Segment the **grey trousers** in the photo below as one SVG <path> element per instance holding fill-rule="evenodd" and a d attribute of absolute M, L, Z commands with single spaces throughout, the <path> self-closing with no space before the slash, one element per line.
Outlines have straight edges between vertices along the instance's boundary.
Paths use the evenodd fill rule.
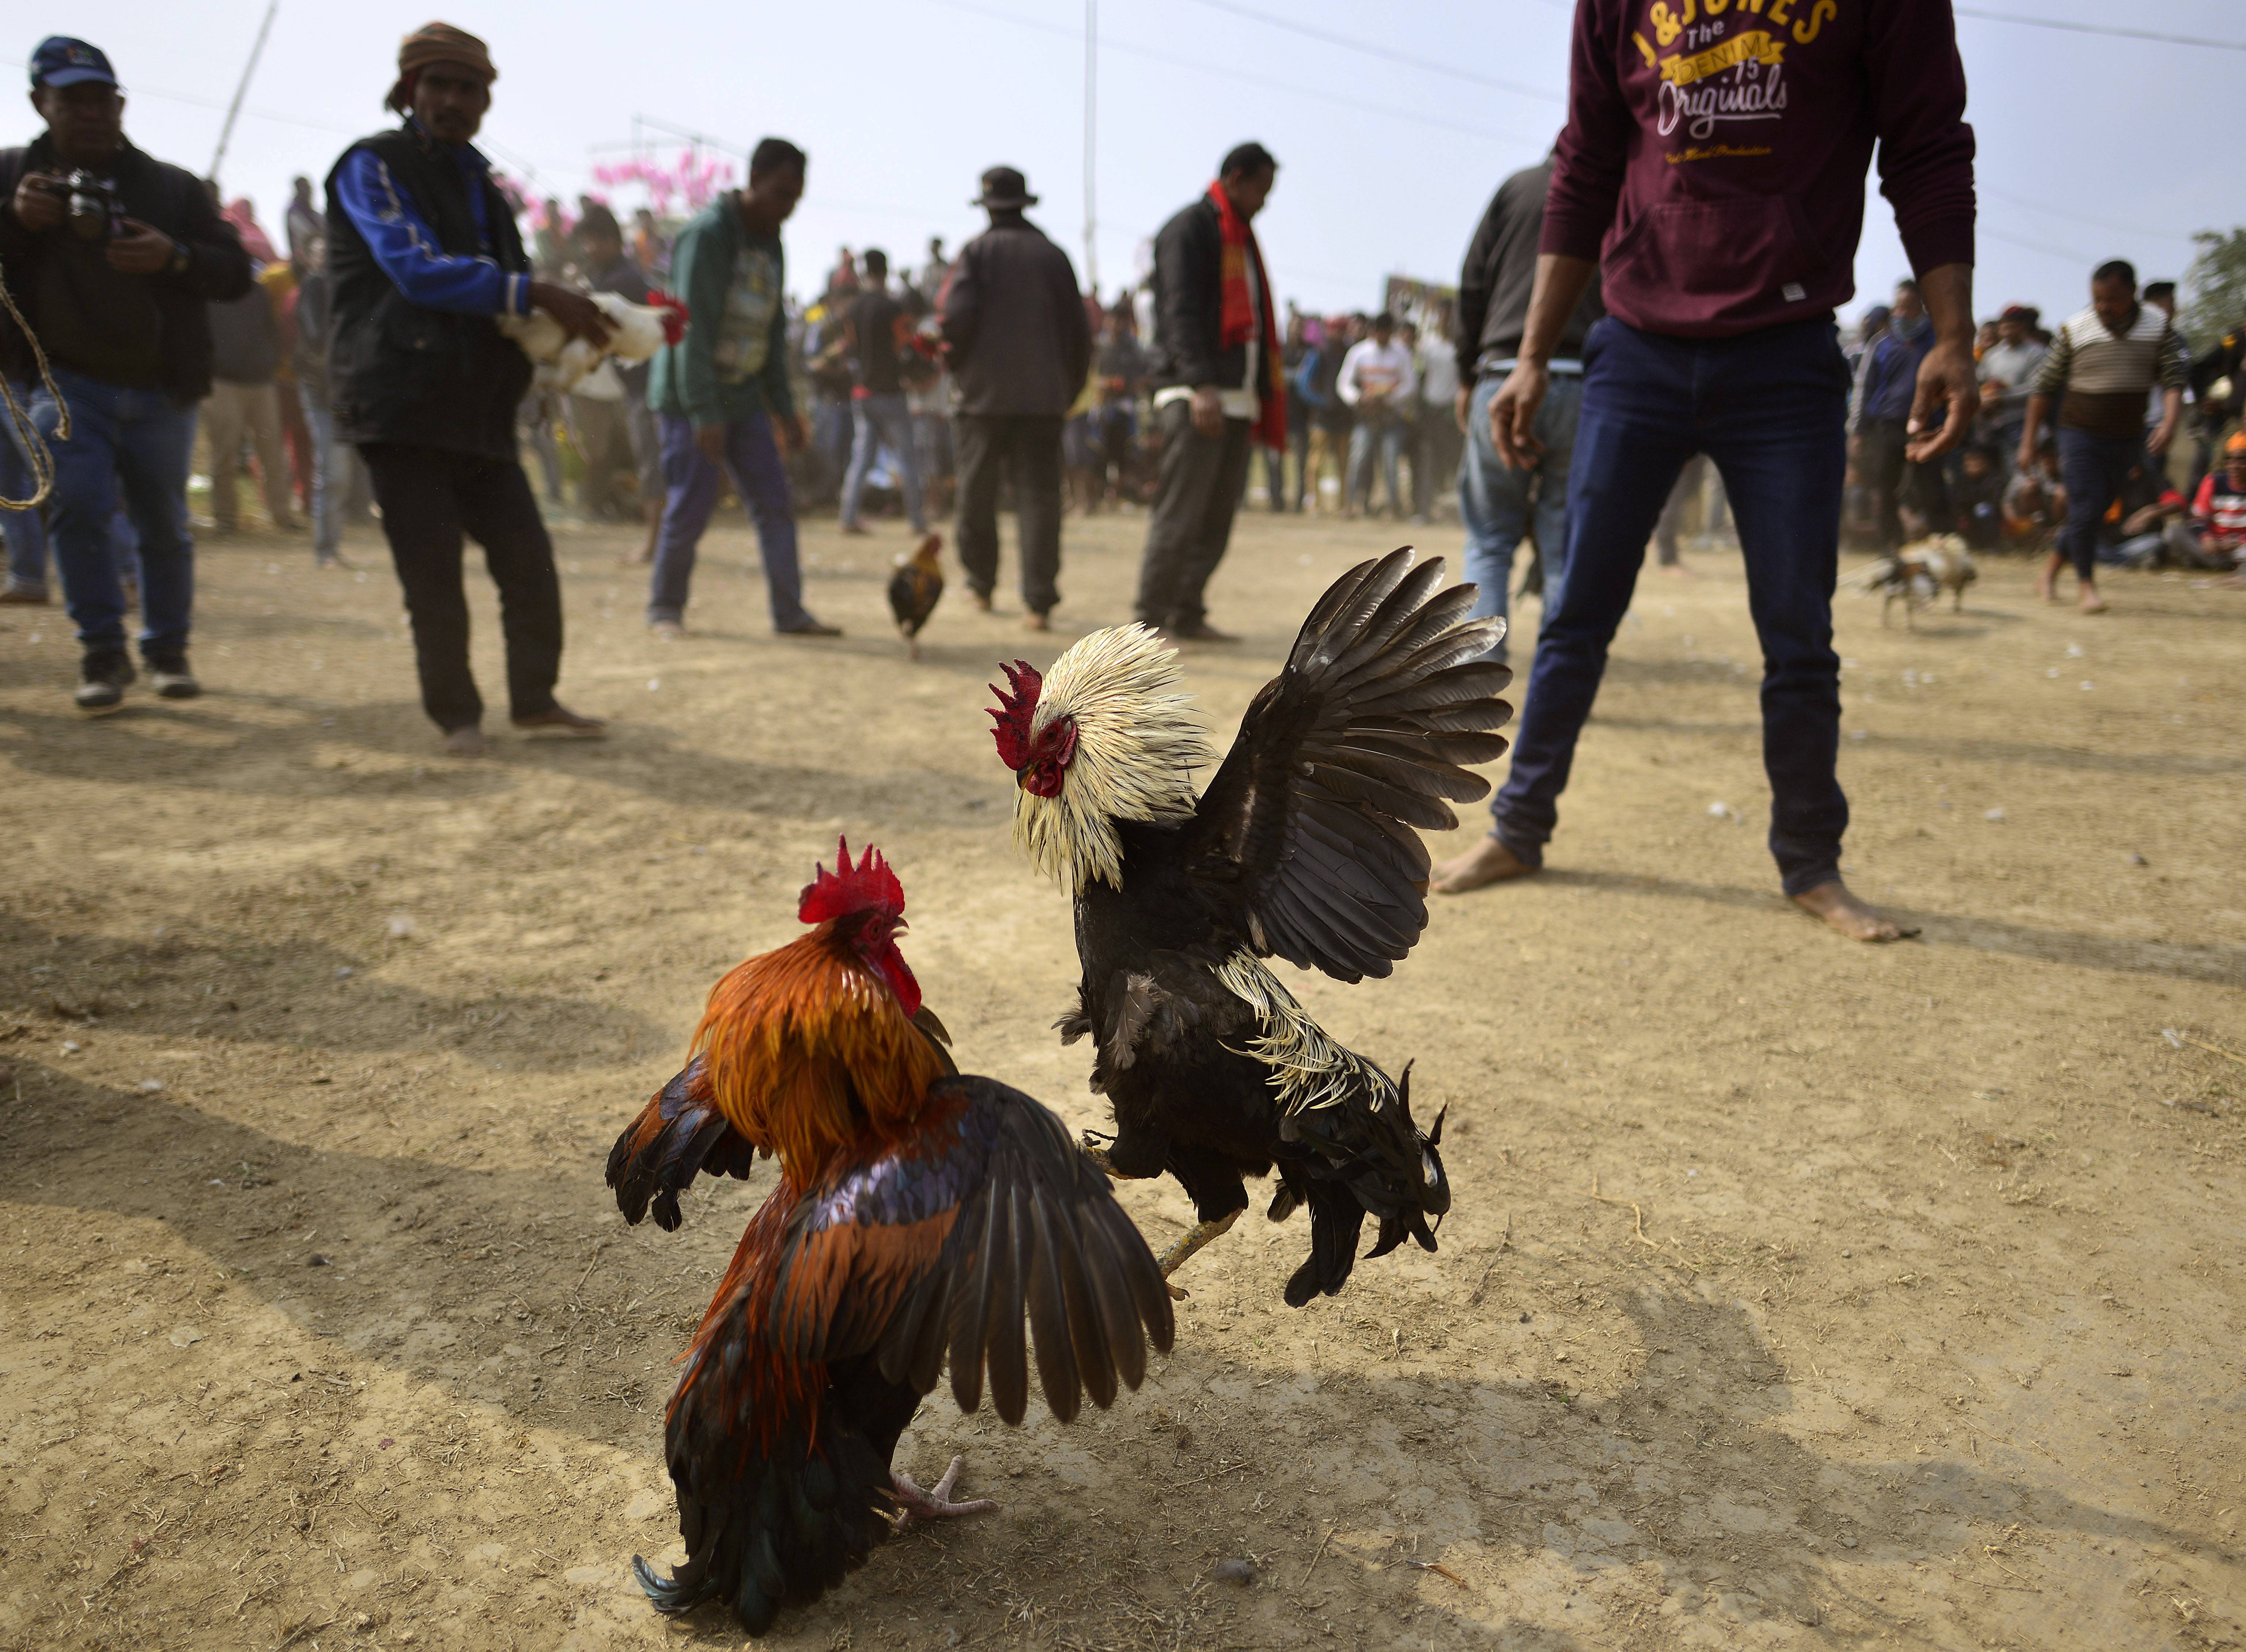
<path fill-rule="evenodd" d="M 1190 402 L 1181 398 L 1165 405 L 1157 414 L 1162 442 L 1159 472 L 1143 556 L 1135 617 L 1149 626 L 1193 629 L 1206 621 L 1205 587 L 1226 551 L 1250 461 L 1249 421 L 1228 418 L 1219 437 L 1204 436 L 1192 425 Z"/>

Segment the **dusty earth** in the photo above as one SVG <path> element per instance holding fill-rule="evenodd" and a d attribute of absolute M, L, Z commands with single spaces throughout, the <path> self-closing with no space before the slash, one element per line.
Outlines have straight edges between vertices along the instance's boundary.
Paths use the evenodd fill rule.
<path fill-rule="evenodd" d="M 1177 1351 L 1109 1413 L 1015 1431 L 931 1401 L 899 1453 L 924 1479 L 956 1451 L 1003 1513 L 901 1540 L 772 1638 L 779 1647 L 2220 1647 L 2246 1639 L 2246 1404 L 2239 1382 L 2246 1110 L 2246 904 L 2238 879 L 2246 731 L 2246 594 L 2117 575 L 2103 619 L 2035 606 L 2024 564 L 1990 564 L 1963 612 L 1882 631 L 1875 602 L 1842 601 L 1853 877 L 1923 931 L 1885 950 L 1845 944 L 1781 904 L 1762 845 L 1753 645 L 1734 558 L 1708 552 L 1691 580 L 1648 574 L 1585 743 L 1548 875 L 1438 906 L 1426 941 L 1390 982 L 1298 986 L 1331 1029 L 1446 1104 L 1456 1203 L 1439 1252 L 1364 1264 L 1343 1296 L 1290 1312 L 1278 1293 L 1307 1236 L 1253 1217 L 1188 1268 Z M 600 1181 L 609 1141 L 678 1057 L 705 988 L 731 962 L 790 936 L 794 893 L 840 831 L 889 852 L 912 897 L 912 956 L 963 1058 L 1095 1125 L 1084 1057 L 1048 1030 L 1074 978 L 1066 903 L 1015 857 L 982 706 L 995 661 L 1123 616 L 1141 520 L 1071 522 L 1064 632 L 1035 641 L 950 595 L 915 668 L 884 629 L 881 590 L 901 529 L 863 543 L 808 529 L 812 605 L 850 630 L 833 645 L 772 639 L 738 520 L 711 540 L 686 643 L 650 641 L 613 533 L 562 534 L 572 631 L 565 697 L 617 720 L 609 742 L 448 762 L 416 709 L 395 586 L 364 536 L 361 574 L 316 575 L 303 542 L 242 538 L 206 547 L 197 656 L 209 697 L 84 724 L 67 705 L 72 653 L 59 612 L 0 609 L 0 1642 L 11 1647 L 618 1647 L 741 1641 L 714 1609 L 666 1625 L 630 1583 L 629 1557 L 678 1555 L 659 1436 L 670 1365 L 766 1180 L 704 1188 L 677 1236 L 623 1227 Z M 1215 605 L 1249 641 L 1188 659 L 1188 681 L 1226 733 L 1323 584 L 1399 529 L 1245 520 Z M 1136 1184 L 1122 1196 L 1158 1246 L 1188 1219 L 1173 1189 Z M 491 603 L 479 577 L 479 667 L 500 682 Z"/>

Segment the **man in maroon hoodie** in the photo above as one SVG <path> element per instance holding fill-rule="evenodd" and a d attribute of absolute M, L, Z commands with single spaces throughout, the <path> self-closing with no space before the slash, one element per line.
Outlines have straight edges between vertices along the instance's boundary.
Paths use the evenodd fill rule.
<path fill-rule="evenodd" d="M 1568 126 L 1558 146 L 1520 364 L 1490 407 L 1494 439 L 1508 465 L 1535 454 L 1534 418 L 1549 384 L 1546 366 L 1579 297 L 1598 274 L 1608 313 L 1586 339 L 1581 420 L 1569 478 L 1569 540 L 1552 576 L 1508 779 L 1494 803 L 1491 838 L 1441 869 L 1435 887 L 1453 894 L 1539 869 L 1583 723 L 1665 497 L 1684 462 L 1705 452 L 1721 472 L 1738 525 L 1766 670 L 1761 690 L 1766 769 L 1774 794 L 1769 841 L 1788 895 L 1846 935 L 1891 941 L 1904 932 L 1848 891 L 1838 869 L 1848 807 L 1835 775 L 1841 701 L 1831 630 L 1850 375 L 1838 343 L 1833 310 L 1849 297 L 1873 148 L 1936 336 L 1917 376 L 1909 457 L 1923 462 L 1962 440 L 1977 403 L 1970 304 L 1974 148 L 1950 0 L 1581 0 L 1576 10 Z"/>

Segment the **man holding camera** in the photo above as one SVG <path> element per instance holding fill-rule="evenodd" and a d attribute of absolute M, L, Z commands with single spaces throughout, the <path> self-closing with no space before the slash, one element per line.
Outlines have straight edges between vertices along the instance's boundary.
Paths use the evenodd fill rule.
<path fill-rule="evenodd" d="M 96 715 L 115 710 L 136 675 L 126 644 L 126 595 L 112 546 L 112 523 L 120 500 L 140 540 L 143 656 L 160 697 L 185 700 L 201 692 L 187 660 L 194 580 L 185 494 L 199 403 L 210 391 L 212 350 L 207 305 L 241 296 L 252 282 L 248 256 L 194 174 L 145 155 L 122 136 L 124 99 L 107 58 L 85 41 L 55 36 L 40 43 L 31 59 L 31 100 L 47 130 L 27 147 L 0 152 L 0 268 L 51 368 L 63 406 L 43 386 L 33 394 L 31 414 L 56 461 L 50 525 L 53 552 L 83 654 L 77 705 Z M 0 372 L 17 384 L 38 378 L 32 344 L 13 323 L 0 325 Z"/>

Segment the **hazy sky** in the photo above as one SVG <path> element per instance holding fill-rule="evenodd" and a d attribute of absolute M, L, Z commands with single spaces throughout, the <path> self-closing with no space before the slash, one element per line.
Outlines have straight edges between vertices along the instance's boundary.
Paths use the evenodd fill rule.
<path fill-rule="evenodd" d="M 916 264 L 932 232 L 957 242 L 983 221 L 966 204 L 984 166 L 1018 165 L 1044 201 L 1031 214 L 1084 265 L 1085 8 L 1071 0 L 868 0 L 816 5 L 684 0 L 645 6 L 606 0 L 283 0 L 222 171 L 228 194 L 249 194 L 275 236 L 291 174 L 322 177 L 345 140 L 379 126 L 399 37 L 436 13 L 487 38 L 500 71 L 485 146 L 510 168 L 570 199 L 589 184 L 596 146 L 629 144 L 636 114 L 746 146 L 768 132 L 793 137 L 812 154 L 809 192 L 789 232 L 793 288 L 807 290 L 841 245 L 881 245 Z M 1317 309 L 1371 306 L 1387 272 L 1450 282 L 1487 195 L 1506 173 L 1540 157 L 1562 122 L 1570 7 L 1562 0 L 1345 3 L 1341 0 L 1111 0 L 1100 8 L 1098 105 L 1099 273 L 1106 289 L 1131 275 L 1154 229 L 1205 185 L 1223 151 L 1248 136 L 1262 139 L 1283 163 L 1278 188 L 1258 226 L 1276 285 Z M 1980 152 L 1981 228 L 1976 308 L 2020 298 L 2062 314 L 2082 303 L 2088 265 L 2110 255 L 2132 257 L 2147 276 L 2183 274 L 2194 228 L 2246 222 L 2246 179 L 2235 131 L 2246 54 L 2065 33 L 1964 17 L 1958 23 Z M 17 40 L 0 41 L 13 72 L 44 32 L 74 32 L 109 51 L 128 92 L 127 132 L 157 156 L 205 170 L 265 0 L 42 0 L 9 11 Z M 2246 41 L 2246 10 L 2234 0 L 2171 0 L 2150 9 L 2065 0 L 1993 0 L 1988 9 Z M 1857 268 L 1859 309 L 1907 268 L 1885 203 L 1872 196 Z M 1238 15 L 1236 5 L 1419 60 L 1396 62 Z M 36 113 L 22 105 L 11 143 L 37 130 Z"/>

